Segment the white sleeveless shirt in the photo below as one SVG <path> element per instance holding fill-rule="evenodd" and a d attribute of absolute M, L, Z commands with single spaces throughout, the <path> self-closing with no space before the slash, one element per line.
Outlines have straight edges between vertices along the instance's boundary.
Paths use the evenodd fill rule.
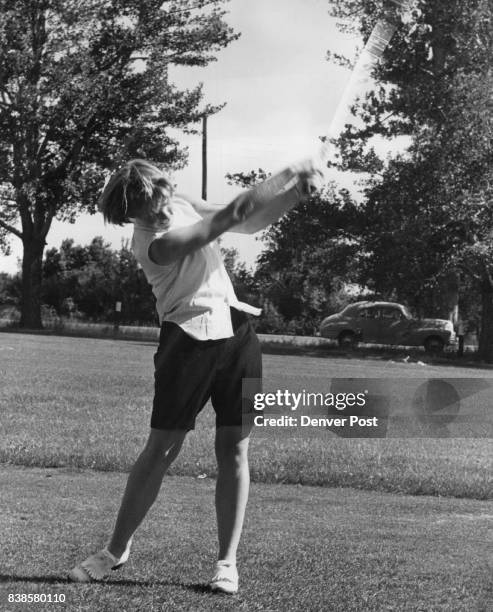
<path fill-rule="evenodd" d="M 138 220 L 134 220 L 134 231 L 131 245 L 132 250 L 146 277 L 156 298 L 156 306 L 160 322 L 167 321 L 177 324 L 189 335 L 199 340 L 207 340 L 227 338 L 234 335 L 230 313 L 230 307 L 258 316 L 261 310 L 239 301 L 236 296 L 231 281 L 225 268 L 218 243 L 214 241 L 182 258 L 167 265 L 157 265 L 149 259 L 148 250 L 152 241 L 173 229 L 197 223 L 203 218 L 186 199 L 174 195 L 169 205 L 163 208 L 168 220 L 158 228 L 146 225 Z"/>

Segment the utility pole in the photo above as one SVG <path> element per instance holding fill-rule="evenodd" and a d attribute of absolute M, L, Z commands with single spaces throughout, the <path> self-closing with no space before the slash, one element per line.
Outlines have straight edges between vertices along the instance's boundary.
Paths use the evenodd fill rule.
<path fill-rule="evenodd" d="M 207 200 L 207 115 L 205 112 L 202 118 L 202 199 Z"/>

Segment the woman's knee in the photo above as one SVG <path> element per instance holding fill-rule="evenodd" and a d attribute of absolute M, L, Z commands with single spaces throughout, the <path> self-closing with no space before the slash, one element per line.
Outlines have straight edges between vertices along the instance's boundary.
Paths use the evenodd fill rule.
<path fill-rule="evenodd" d="M 178 430 L 160 430 L 152 429 L 143 452 L 143 454 L 148 461 L 158 463 L 162 462 L 169 465 L 178 456 L 187 433 L 186 431 Z"/>
<path fill-rule="evenodd" d="M 224 462 L 230 464 L 234 463 L 239 465 L 248 461 L 248 452 L 249 438 L 236 428 L 219 428 L 216 433 L 216 437 L 215 448 L 217 460 L 219 464 Z"/>

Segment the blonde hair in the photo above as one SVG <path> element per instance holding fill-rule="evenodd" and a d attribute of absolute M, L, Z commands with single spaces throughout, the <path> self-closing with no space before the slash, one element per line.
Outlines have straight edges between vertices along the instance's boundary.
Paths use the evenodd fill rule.
<path fill-rule="evenodd" d="M 99 208 L 107 222 L 117 225 L 123 225 L 133 218 L 142 218 L 152 223 L 163 221 L 160 211 L 162 200 L 165 196 L 160 188 L 167 188 L 172 195 L 173 187 L 172 183 L 161 170 L 144 159 L 135 159 L 129 161 L 119 170 L 113 174 L 104 189 L 99 201 Z"/>

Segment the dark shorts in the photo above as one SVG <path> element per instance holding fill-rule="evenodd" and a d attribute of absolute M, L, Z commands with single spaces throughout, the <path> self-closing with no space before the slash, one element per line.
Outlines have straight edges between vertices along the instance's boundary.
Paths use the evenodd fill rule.
<path fill-rule="evenodd" d="M 159 346 L 154 358 L 155 370 L 155 393 L 150 427 L 157 429 L 186 430 L 194 429 L 195 419 L 210 398 L 216 414 L 216 427 L 225 426 L 242 426 L 243 413 L 252 411 L 251 402 L 242 401 L 242 378 L 259 379 L 253 383 L 261 391 L 262 366 L 260 344 L 246 314 L 231 308 L 234 336 L 228 339 L 200 341 L 191 337 L 176 324 L 169 322 L 162 323 Z"/>

